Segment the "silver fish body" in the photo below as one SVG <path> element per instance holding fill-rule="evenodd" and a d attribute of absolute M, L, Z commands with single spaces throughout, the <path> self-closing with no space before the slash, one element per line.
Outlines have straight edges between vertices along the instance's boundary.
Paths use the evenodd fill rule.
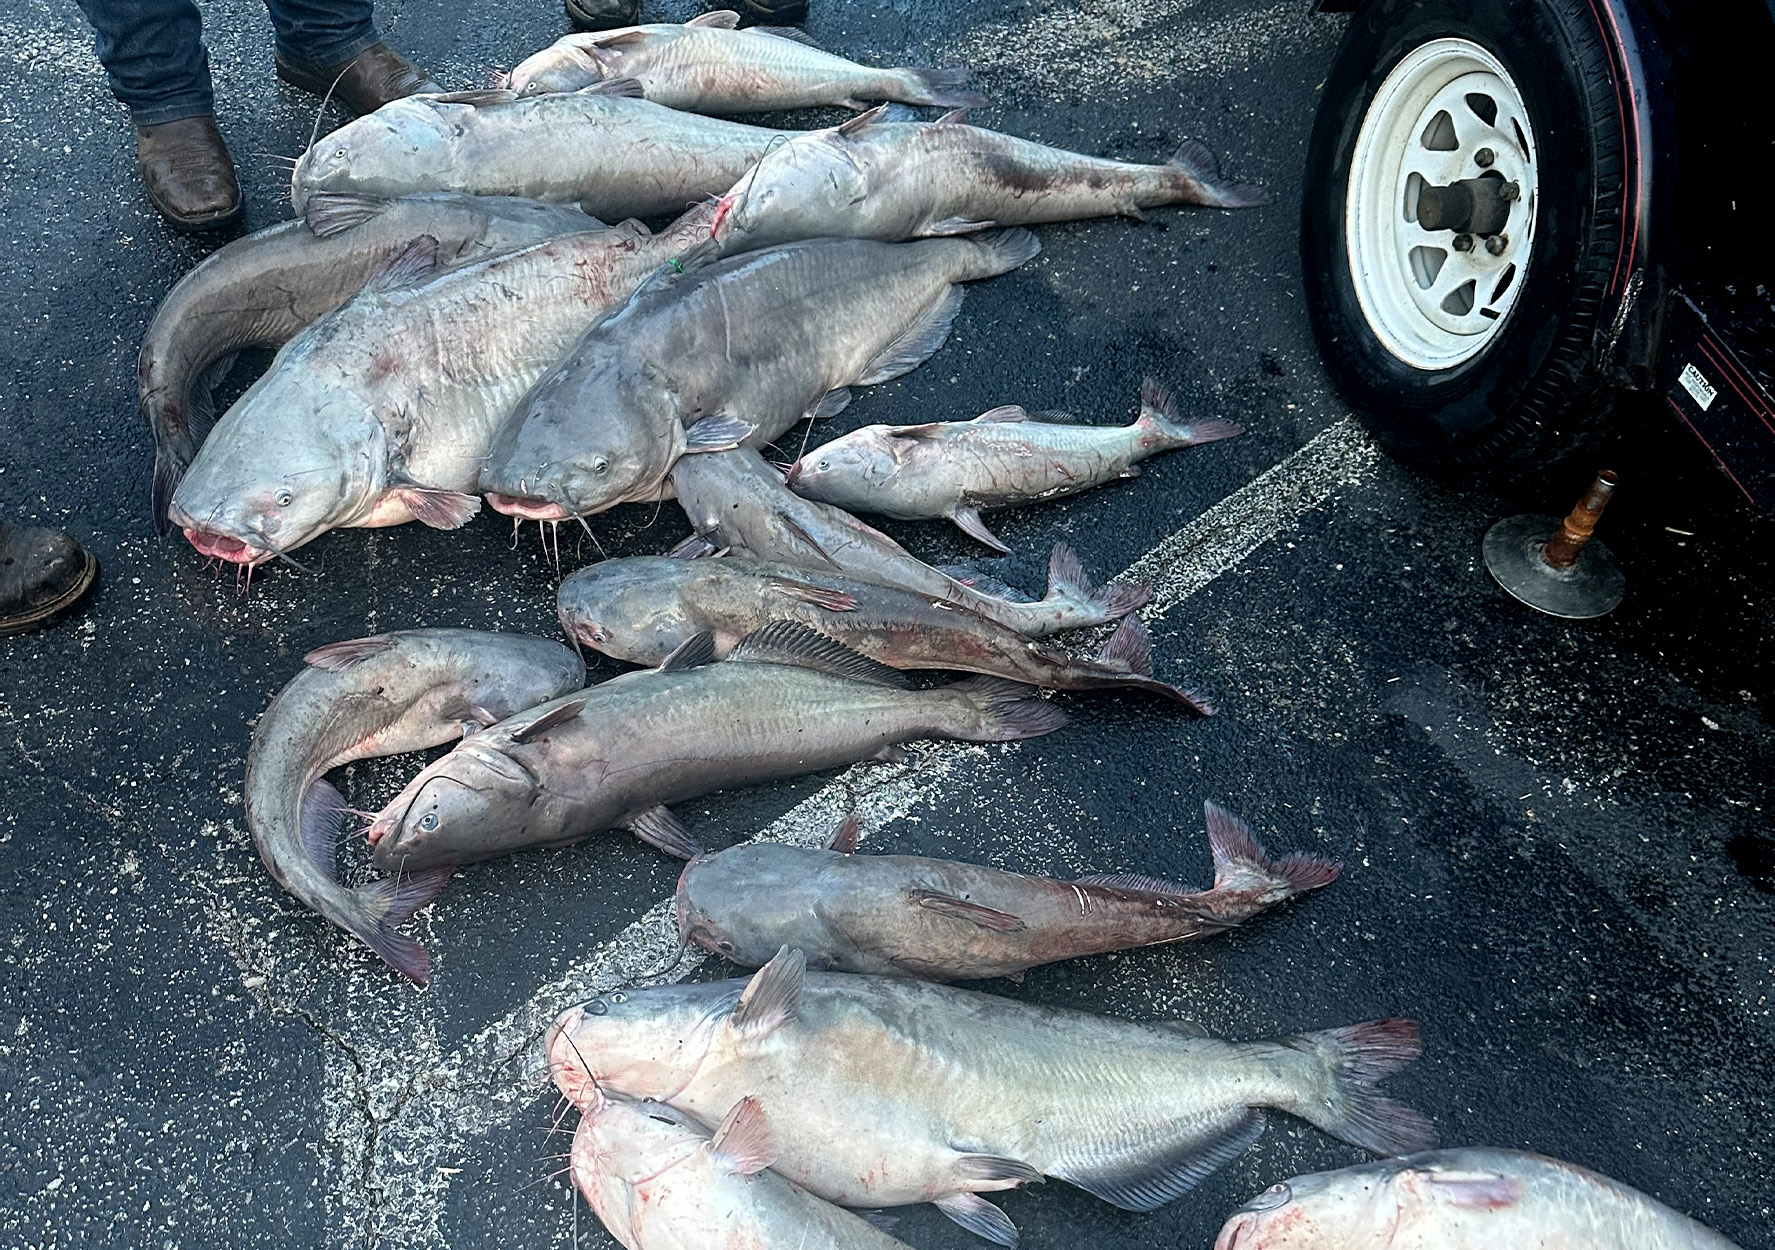
<path fill-rule="evenodd" d="M 255 725 L 244 785 L 246 821 L 262 861 L 279 885 L 334 924 L 356 935 L 404 975 L 423 983 L 430 973 L 427 952 L 394 929 L 441 888 L 449 872 L 351 888 L 340 883 L 334 860 L 344 800 L 323 778 L 326 771 L 351 761 L 431 748 L 459 737 L 466 729 L 565 693 L 584 684 L 584 663 L 559 643 L 533 637 L 457 629 L 417 629 L 333 644 L 307 654 L 305 666 L 279 693 Z"/>
<path fill-rule="evenodd" d="M 348 300 L 377 269 L 423 234 L 437 239 L 437 265 L 445 270 L 560 235 L 598 229 L 600 223 L 571 208 L 512 198 L 439 193 L 393 200 L 369 196 L 316 196 L 304 220 L 285 222 L 225 244 L 184 276 L 163 299 L 144 335 L 138 357 L 138 395 L 156 441 L 153 510 L 158 529 L 167 529 L 166 506 L 211 423 L 210 380 L 241 348 L 281 346 L 302 329 Z"/>
<path fill-rule="evenodd" d="M 564 236 L 434 276 L 425 238 L 394 261 L 391 272 L 288 341 L 268 370 L 217 423 L 175 494 L 168 515 L 205 555 L 251 565 L 288 552 L 335 527 L 392 525 L 415 519 L 440 528 L 459 527 L 479 508 L 480 472 L 497 429 L 528 389 L 591 322 L 673 254 L 701 220 L 698 209 L 668 232 L 653 236 L 628 227 Z"/>
<path fill-rule="evenodd" d="M 800 419 L 835 414 L 849 399 L 849 387 L 888 380 L 914 369 L 940 347 L 960 306 L 964 283 L 1007 272 L 1035 256 L 1040 246 L 1028 231 L 1007 231 L 970 238 L 892 245 L 853 240 L 815 240 L 721 261 L 649 286 L 593 327 L 536 389 L 497 440 L 484 476 L 495 507 L 536 515 L 543 506 L 582 516 L 622 503 L 660 498 L 666 473 L 681 454 L 768 443 Z"/>
<path fill-rule="evenodd" d="M 647 101 L 593 90 L 520 99 L 510 92 L 465 93 L 460 96 L 414 96 L 398 99 L 322 138 L 302 156 L 292 175 L 292 202 L 299 213 L 317 192 L 350 192 L 392 196 L 437 191 L 520 196 L 553 203 L 573 203 L 608 221 L 680 213 L 693 203 L 724 191 L 772 145 L 787 138 L 778 132 L 676 111 Z"/>
<path fill-rule="evenodd" d="M 891 538 L 840 509 L 802 498 L 785 488 L 781 476 L 751 447 L 683 458 L 672 467 L 670 478 L 680 504 L 705 545 L 739 556 L 839 574 L 924 595 L 937 605 L 955 605 L 1027 637 L 1038 638 L 1120 619 L 1147 601 L 1147 587 L 1133 583 L 1093 586 L 1069 548 L 1057 546 L 1050 561 L 1048 595 L 1035 602 L 1015 602 L 985 594 L 916 559 Z"/>
<path fill-rule="evenodd" d="M 718 238 L 725 253 L 732 254 L 798 238 L 853 237 L 888 241 L 964 233 L 993 226 L 1031 225 L 1112 215 L 1139 216 L 1142 209 L 1171 203 L 1236 207 L 1266 203 L 1270 197 L 1259 188 L 1223 181 L 1212 154 L 1199 142 L 1186 143 L 1170 164 L 1151 166 L 1094 158 L 950 120 L 931 123 L 882 121 L 879 108 L 834 128 L 801 134 L 770 152 L 727 192 Z"/>
<path fill-rule="evenodd" d="M 625 1097 L 658 1097 L 706 1124 L 719 1123 L 742 1098 L 756 1096 L 776 1130 L 777 1172 L 821 1197 L 850 1206 L 933 1203 L 972 1230 L 1009 1245 L 1016 1233 L 1002 1213 L 978 1195 L 1048 1177 L 1066 1180 L 1128 1210 L 1150 1210 L 1172 1200 L 1244 1149 L 1261 1133 L 1260 1107 L 1287 1110 L 1366 1148 L 1384 1152 L 1421 1148 L 1431 1134 L 1421 1116 L 1377 1093 L 1373 1082 L 1418 1054 L 1417 1028 L 1409 1021 L 1377 1021 L 1271 1042 L 1227 1042 L 1170 1024 L 1142 1024 L 1040 1006 L 913 980 L 804 971 L 799 952 L 784 950 L 750 980 L 640 989 L 591 1001 L 557 1019 L 545 1043 L 561 1089 L 571 1097 L 590 1081 Z"/>
<path fill-rule="evenodd" d="M 903 1244 L 852 1213 L 816 1197 L 767 1169 L 776 1154 L 771 1130 L 755 1100 L 743 1101 L 713 1135 L 685 1115 L 664 1104 L 604 1098 L 589 1090 L 569 1156 L 574 1183 L 613 1237 L 628 1250 L 688 1250 L 692 1248 L 744 1247 L 748 1250 L 906 1250 Z"/>
<path fill-rule="evenodd" d="M 735 28 L 738 14 L 719 9 L 682 24 L 652 24 L 567 36 L 515 66 L 507 85 L 522 96 L 579 90 L 610 78 L 634 78 L 646 99 L 671 108 L 712 115 L 721 115 L 825 106 L 867 107 L 863 102 L 881 100 L 946 108 L 981 106 L 985 99 L 965 90 L 965 71 L 900 68 L 876 69 L 819 50 L 798 29 L 771 27 Z"/>
<path fill-rule="evenodd" d="M 898 675 L 787 621 L 766 627 L 723 662 L 630 673 L 479 732 L 417 775 L 375 820 L 369 831 L 377 864 L 387 871 L 416 872 L 441 863 L 465 862 L 528 847 L 564 844 L 616 826 L 628 828 L 655 845 L 687 858 L 697 849 L 665 805 L 715 791 L 897 755 L 897 743 L 935 737 L 1002 742 L 1053 731 L 1066 717 L 1023 686 L 980 678 L 933 690 L 907 690 Z"/>
<path fill-rule="evenodd" d="M 1151 677 L 1150 640 L 1136 617 L 1128 616 L 1098 658 L 1086 658 L 1034 643 L 1011 628 L 950 601 L 837 573 L 731 556 L 719 559 L 684 560 L 667 557 L 636 557 L 601 561 L 567 576 L 557 591 L 557 614 L 565 633 L 579 643 L 633 664 L 656 665 L 696 634 L 709 632 L 718 656 L 727 654 L 742 638 L 774 619 L 796 620 L 879 662 L 900 670 L 936 669 L 976 673 L 1054 689 L 1141 689 L 1183 703 L 1202 713 L 1210 710 L 1200 697 Z"/>
<path fill-rule="evenodd" d="M 1472 1147 L 1428 1152 L 1293 1178 L 1264 1192 L 1226 1222 L 1215 1243 L 1215 1250 L 1500 1250 L 1736 1250 L 1726 1238 L 1634 1189 L 1576 1165 L 1514 1150 Z"/>
<path fill-rule="evenodd" d="M 873 425 L 857 429 L 805 454 L 789 469 L 785 485 L 804 497 L 854 511 L 865 511 L 907 520 L 947 518 L 973 537 L 1001 551 L 1010 551 L 982 522 L 979 512 L 1067 496 L 1114 480 L 1138 476 L 1137 462 L 1159 453 L 1241 434 L 1241 427 L 1224 421 L 1181 422 L 1168 392 L 1149 378 L 1142 388 L 1140 415 L 1130 427 L 1101 427 L 1031 417 L 1019 406 L 998 407 L 972 420 L 904 426 Z"/>
<path fill-rule="evenodd" d="M 743 966 L 759 967 L 785 946 L 802 951 L 812 969 L 949 981 L 1016 975 L 1043 963 L 1118 950 L 1197 939 L 1223 932 L 1298 893 L 1328 885 L 1338 872 L 1336 863 L 1304 854 L 1271 861 L 1243 822 L 1211 803 L 1206 814 L 1215 868 L 1214 887 L 1204 892 L 1129 873 L 1066 881 L 929 857 L 868 855 L 766 842 L 744 843 L 691 861 L 680 876 L 674 903 L 681 937 Z"/>

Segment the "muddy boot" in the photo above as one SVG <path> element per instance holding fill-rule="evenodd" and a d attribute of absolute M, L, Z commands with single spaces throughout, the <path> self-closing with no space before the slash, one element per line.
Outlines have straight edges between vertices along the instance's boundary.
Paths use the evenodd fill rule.
<path fill-rule="evenodd" d="M 747 24 L 770 25 L 786 25 L 804 22 L 809 12 L 808 0 L 738 0 L 735 5 Z"/>
<path fill-rule="evenodd" d="M 92 586 L 98 572 L 98 562 L 65 532 L 35 527 L 10 526 L 0 521 L 0 635 L 20 633 L 47 626 L 71 610 Z"/>
<path fill-rule="evenodd" d="M 226 225 L 240 214 L 241 198 L 230 153 L 211 115 L 200 115 L 156 125 L 137 127 L 138 163 L 150 200 L 172 225 L 183 230 L 208 230 Z"/>
<path fill-rule="evenodd" d="M 565 13 L 570 23 L 578 31 L 593 31 L 606 30 L 636 24 L 639 13 L 639 0 L 564 0 Z"/>
<path fill-rule="evenodd" d="M 275 57 L 277 76 L 294 86 L 339 102 L 356 116 L 367 114 L 394 100 L 417 94 L 442 92 L 443 88 L 421 70 L 382 43 L 376 43 L 344 65 L 322 67 L 291 61 L 280 52 Z"/>

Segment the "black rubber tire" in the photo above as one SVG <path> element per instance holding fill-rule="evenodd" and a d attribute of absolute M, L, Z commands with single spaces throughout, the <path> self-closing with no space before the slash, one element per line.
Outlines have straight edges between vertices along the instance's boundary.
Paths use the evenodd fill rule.
<path fill-rule="evenodd" d="M 1510 478 L 1557 461 L 1601 436 L 1612 397 L 1593 365 L 1596 320 L 1616 263 L 1624 212 L 1622 131 L 1606 46 L 1588 0 L 1371 0 L 1355 14 L 1324 87 L 1308 153 L 1302 221 L 1302 253 L 1309 315 L 1336 387 L 1395 457 L 1418 467 Z M 1539 151 L 1537 233 L 1524 287 L 1501 332 L 1481 355 L 1445 371 L 1424 371 L 1401 362 L 1369 329 L 1355 294 L 1345 242 L 1346 195 L 1355 140 L 1370 103 L 1388 74 L 1412 49 L 1447 35 L 1473 40 L 1499 58 L 1522 92 Z"/>

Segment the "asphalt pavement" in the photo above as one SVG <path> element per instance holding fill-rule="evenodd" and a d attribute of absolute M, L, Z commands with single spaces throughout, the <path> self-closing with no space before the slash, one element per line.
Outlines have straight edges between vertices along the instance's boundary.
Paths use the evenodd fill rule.
<path fill-rule="evenodd" d="M 1158 674 L 1212 691 L 1222 712 L 1204 723 L 1144 696 L 1061 696 L 1073 724 L 1035 742 L 928 751 L 921 770 L 878 764 L 688 804 L 678 812 L 710 846 L 759 835 L 810 840 L 853 806 L 869 821 L 865 849 L 942 854 L 1047 874 L 1134 871 L 1206 884 L 1203 799 L 1241 812 L 1270 847 L 1339 856 L 1344 878 L 1221 939 L 1046 967 L 988 991 L 1142 1019 L 1190 1017 L 1227 1036 L 1266 1037 L 1402 1013 L 1423 1021 L 1426 1054 L 1389 1088 L 1433 1117 L 1445 1141 L 1528 1148 L 1582 1162 L 1652 1193 L 1751 1248 L 1772 1248 L 1775 850 L 1771 813 L 1775 526 L 1738 505 L 1698 448 L 1650 412 L 1607 449 L 1624 483 L 1600 530 L 1627 570 L 1628 598 L 1611 618 L 1579 626 L 1535 616 L 1501 594 L 1479 563 L 1479 537 L 1499 515 L 1564 509 L 1600 460 L 1504 494 L 1409 473 L 1381 457 L 1327 386 L 1303 311 L 1296 237 L 1306 134 L 1343 23 L 1298 0 L 815 0 L 810 32 L 844 54 L 881 63 L 972 64 L 995 102 L 980 122 L 1090 153 L 1157 161 L 1194 136 L 1277 203 L 1242 213 L 1192 210 L 1042 229 L 1043 255 L 1014 274 L 972 287 L 948 346 L 908 378 L 868 389 L 830 426 L 961 418 L 1009 401 L 1125 423 L 1147 373 L 1173 386 L 1186 413 L 1241 421 L 1245 437 L 1152 461 L 1138 481 L 993 519 L 1017 555 L 998 560 L 945 525 L 886 527 L 929 561 L 963 560 L 1035 590 L 1051 544 L 1072 542 L 1099 577 L 1132 569 L 1152 580 Z M 130 133 L 67 0 L 0 2 L 0 280 L 10 294 L 0 415 L 0 516 L 70 527 L 104 564 L 88 610 L 52 633 L 0 640 L 0 1239 L 6 1247 L 595 1247 L 613 1244 L 567 1192 L 530 1037 L 561 1006 L 660 967 L 674 864 L 625 835 L 465 869 L 413 928 L 438 959 L 433 985 L 415 989 L 283 894 L 261 869 L 241 819 L 241 775 L 254 719 L 312 646 L 382 630 L 435 624 L 555 632 L 550 551 L 490 513 L 455 534 L 408 527 L 329 534 L 305 552 L 316 573 L 268 567 L 245 594 L 180 541 L 154 539 L 147 510 L 150 440 L 134 401 L 134 350 L 158 299 L 213 243 L 168 234 L 136 184 Z M 1206 1247 L 1225 1214 L 1278 1178 L 1358 1160 L 1359 1152 L 1278 1114 L 1260 1143 L 1182 1201 L 1150 1216 L 1121 1213 L 1058 1181 L 1003 1199 L 1029 1247 Z M 273 79 L 268 21 L 252 0 L 205 3 L 223 128 L 240 161 L 251 229 L 286 216 L 281 157 L 302 150 L 316 102 Z M 444 0 L 384 7 L 388 37 L 453 86 L 471 87 L 564 31 L 555 4 Z M 617 511 L 592 527 L 608 554 L 660 552 L 688 531 L 671 505 Z M 375 808 L 416 765 L 403 758 L 346 770 L 351 801 Z M 923 1207 L 895 1231 L 923 1250 L 983 1245 Z M 590 539 L 561 531 L 565 570 L 598 558 Z M 698 6 L 672 0 L 647 15 L 682 21 Z"/>

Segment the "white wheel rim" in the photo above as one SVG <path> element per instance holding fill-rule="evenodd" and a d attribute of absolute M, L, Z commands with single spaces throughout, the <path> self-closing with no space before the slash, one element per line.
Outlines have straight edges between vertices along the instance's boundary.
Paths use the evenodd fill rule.
<path fill-rule="evenodd" d="M 1448 370 L 1482 353 L 1500 334 L 1526 281 L 1532 254 L 1537 201 L 1535 136 L 1519 90 L 1505 67 L 1481 46 L 1464 39 L 1444 37 L 1416 48 L 1388 75 L 1364 116 L 1354 149 L 1347 195 L 1345 240 L 1356 296 L 1369 328 L 1390 353 L 1412 368 L 1428 371 Z M 1418 197 L 1424 187 L 1493 175 L 1520 188 L 1503 229 L 1487 239 L 1466 235 L 1472 248 L 1459 251 L 1454 230 L 1428 231 L 1417 222 Z"/>

